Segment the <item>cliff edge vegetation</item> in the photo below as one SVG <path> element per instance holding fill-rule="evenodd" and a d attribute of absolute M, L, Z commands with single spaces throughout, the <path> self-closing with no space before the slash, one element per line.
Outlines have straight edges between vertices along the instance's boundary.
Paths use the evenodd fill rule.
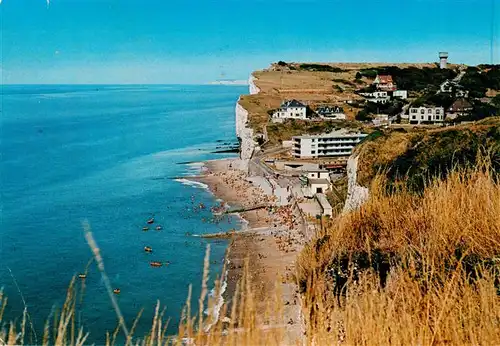
<path fill-rule="evenodd" d="M 373 133 L 355 150 L 359 158 L 357 179 L 360 185 L 368 187 L 377 175 L 381 174 L 386 178 L 389 185 L 393 187 L 403 182 L 409 190 L 421 191 L 428 180 L 437 177 L 443 178 L 455 167 L 473 167 L 479 163 L 478 153 L 482 152 L 489 156 L 492 171 L 500 172 L 500 117 L 491 117 L 475 123 L 435 129 L 406 129 L 402 128 L 392 129 L 381 129 Z"/>

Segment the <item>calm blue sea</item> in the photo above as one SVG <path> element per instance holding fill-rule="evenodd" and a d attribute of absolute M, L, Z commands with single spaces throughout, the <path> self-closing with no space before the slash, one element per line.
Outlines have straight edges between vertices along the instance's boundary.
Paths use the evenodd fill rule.
<path fill-rule="evenodd" d="M 142 334 L 150 327 L 156 301 L 160 300 L 172 318 L 168 332 L 175 332 L 181 309 L 186 299 L 189 284 L 193 284 L 193 295 L 197 301 L 206 244 L 211 243 L 212 278 L 221 273 L 221 263 L 227 243 L 220 241 L 211 241 L 186 235 L 217 232 L 238 226 L 239 219 L 230 219 L 220 224 L 206 222 L 211 216 L 209 210 L 194 210 L 200 202 L 210 207 L 216 203 L 215 198 L 205 189 L 175 181 L 172 177 L 198 173 L 198 166 L 178 163 L 228 157 L 210 152 L 223 142 L 235 142 L 234 109 L 238 96 L 247 92 L 247 87 L 225 86 L 62 86 L 3 86 L 1 96 L 1 191 L 0 284 L 9 298 L 6 319 L 20 318 L 23 309 L 22 294 L 40 338 L 45 321 L 55 306 L 62 306 L 71 277 L 84 270 L 92 255 L 83 235 L 82 220 L 87 219 L 103 255 L 105 267 L 113 286 L 121 289 L 118 301 L 129 327 L 141 308 L 145 309 L 136 334 Z M 114 330 L 117 320 L 97 269 L 93 264 L 85 282 L 86 287 L 78 319 L 90 335 L 89 342 L 103 343 L 106 331 Z M 152 214 L 164 230 L 143 232 L 142 228 Z M 149 260 L 172 262 L 168 267 L 152 268 Z M 146 244 L 154 249 L 152 255 L 142 251 Z"/>

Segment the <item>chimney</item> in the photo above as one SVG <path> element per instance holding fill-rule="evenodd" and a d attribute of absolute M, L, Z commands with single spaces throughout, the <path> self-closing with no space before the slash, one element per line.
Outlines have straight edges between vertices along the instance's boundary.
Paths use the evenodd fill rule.
<path fill-rule="evenodd" d="M 448 52 L 439 52 L 440 66 L 441 69 L 446 69 L 447 67 Z"/>

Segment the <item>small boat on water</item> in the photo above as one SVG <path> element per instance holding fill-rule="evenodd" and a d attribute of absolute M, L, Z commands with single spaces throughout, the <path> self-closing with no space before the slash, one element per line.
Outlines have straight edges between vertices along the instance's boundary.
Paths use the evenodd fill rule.
<path fill-rule="evenodd" d="M 160 225 L 158 225 L 158 227 L 157 225 L 155 229 L 158 231 L 162 230 L 164 228 Z"/>
<path fill-rule="evenodd" d="M 150 264 L 152 267 L 161 267 L 162 265 L 162 263 L 158 261 L 151 261 Z"/>
<path fill-rule="evenodd" d="M 86 279 L 87 275 L 84 273 L 82 273 L 77 276 L 81 279 Z"/>
<path fill-rule="evenodd" d="M 120 294 L 121 292 L 120 288 L 117 288 L 113 290 L 113 293 L 116 294 Z"/>
<path fill-rule="evenodd" d="M 150 227 L 146 226 L 142 228 L 143 231 L 147 231 L 150 229 L 148 228 Z"/>
<path fill-rule="evenodd" d="M 144 249 L 145 252 L 151 253 L 153 252 L 152 247 L 148 246 L 145 246 Z"/>
<path fill-rule="evenodd" d="M 147 220 L 148 225 L 149 224 L 153 224 L 154 222 L 154 218 L 151 218 Z"/>

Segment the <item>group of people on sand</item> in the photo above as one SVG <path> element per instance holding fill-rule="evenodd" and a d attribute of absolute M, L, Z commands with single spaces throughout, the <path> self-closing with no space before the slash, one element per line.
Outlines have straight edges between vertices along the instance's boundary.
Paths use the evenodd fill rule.
<path fill-rule="evenodd" d="M 251 184 L 246 178 L 247 177 L 245 173 L 241 171 L 235 170 L 229 170 L 222 172 L 211 172 L 210 175 L 217 177 L 226 185 L 236 192 L 241 203 L 244 207 L 257 205 L 262 204 L 267 204 L 275 201 L 275 197 L 265 195 L 261 189 Z"/>
<path fill-rule="evenodd" d="M 275 240 L 279 250 L 285 252 L 295 251 L 297 245 L 301 244 L 300 234 L 297 230 L 299 225 L 299 220 L 294 213 L 291 206 L 271 206 L 257 213 L 258 217 L 264 219 L 274 230 L 271 234 Z M 220 182 L 236 192 L 239 200 L 243 207 L 252 206 L 263 204 L 271 205 L 278 200 L 274 195 L 270 196 L 265 194 L 261 188 L 254 186 L 251 182 L 247 180 L 248 176 L 245 172 L 230 168 L 225 171 L 206 171 L 207 176 L 217 177 Z M 215 192 L 216 185 L 212 190 Z"/>

